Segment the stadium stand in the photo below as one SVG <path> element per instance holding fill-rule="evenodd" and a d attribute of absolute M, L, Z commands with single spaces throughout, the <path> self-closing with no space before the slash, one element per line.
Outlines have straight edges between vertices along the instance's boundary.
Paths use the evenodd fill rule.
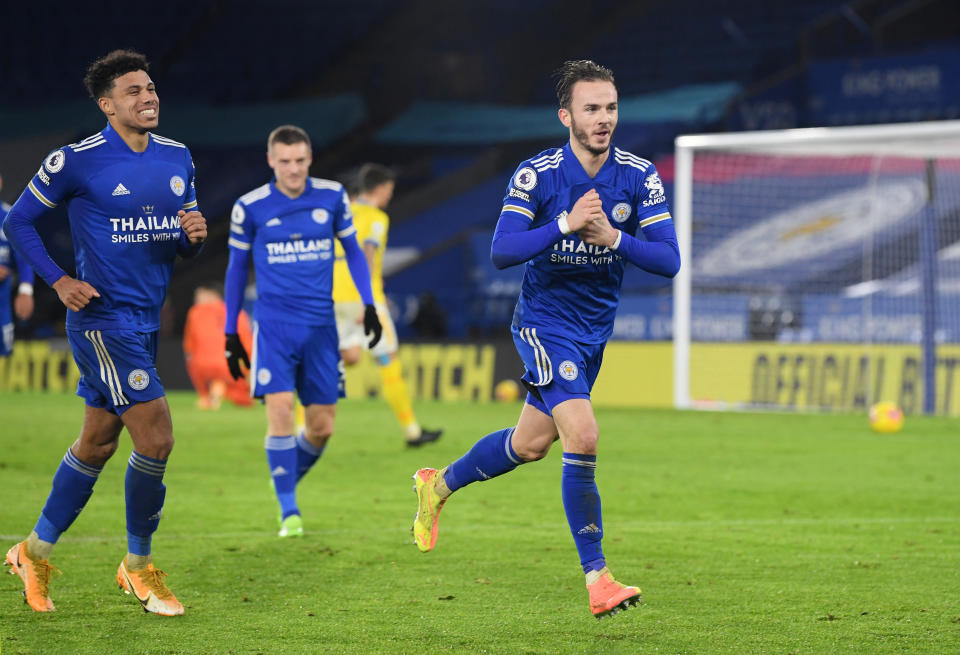
<path fill-rule="evenodd" d="M 496 1 L 473 8 L 424 0 L 360 0 L 348 3 L 309 3 L 281 0 L 229 3 L 218 0 L 171 0 L 160 18 L 150 9 L 129 8 L 121 15 L 101 0 L 85 0 L 48 13 L 38 6 L 21 6 L 8 27 L 39 47 L 0 51 L 0 135 L 8 201 L 48 148 L 99 130 L 101 122 L 76 79 L 84 63 L 118 44 L 116 35 L 130 33 L 130 25 L 150 23 L 131 40 L 152 58 L 161 98 L 171 98 L 160 132 L 189 143 L 197 161 L 203 202 L 211 223 L 211 242 L 194 275 L 216 278 L 226 265 L 226 215 L 233 198 L 267 175 L 258 136 L 273 122 L 295 122 L 307 126 L 317 146 L 313 175 L 343 179 L 362 161 L 377 160 L 397 166 L 398 195 L 391 210 L 395 270 L 386 287 L 400 309 L 414 304 L 423 280 L 443 279 L 452 291 L 435 295 L 452 317 L 467 297 L 477 309 L 449 324 L 453 337 L 486 330 L 520 269 L 494 273 L 480 246 L 492 230 L 503 187 L 515 163 L 564 137 L 554 120 L 549 71 L 565 57 L 590 57 L 615 69 L 623 103 L 617 145 L 655 159 L 670 151 L 677 132 L 725 129 L 735 94 L 741 100 L 786 71 L 807 66 L 808 58 L 909 48 L 925 35 L 920 24 L 946 22 L 954 13 L 951 3 L 872 0 L 849 3 L 827 0 L 785 4 L 751 0 L 636 2 L 601 8 L 565 0 Z M 170 296 L 181 324 L 190 278 L 175 275 Z M 650 276 L 629 272 L 624 292 L 639 293 L 651 289 Z M 76 134 L 50 134 L 47 125 L 62 125 L 64 106 L 75 117 Z M 247 37 L 254 16 L 259 34 L 284 33 L 283 44 Z M 85 33 L 67 45 L 51 35 Z M 70 248 L 54 224 L 50 238 Z M 76 66 L 63 66 L 65 50 Z M 533 29 L 552 38 L 530 38 Z M 884 44 L 866 35 L 884 34 Z M 698 21 L 685 20 L 695 10 Z"/>

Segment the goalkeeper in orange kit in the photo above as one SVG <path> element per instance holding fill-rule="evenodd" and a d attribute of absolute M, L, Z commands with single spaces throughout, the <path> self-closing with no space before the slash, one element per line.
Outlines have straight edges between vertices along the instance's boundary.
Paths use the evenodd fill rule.
<path fill-rule="evenodd" d="M 199 396 L 197 404 L 200 409 L 218 409 L 224 397 L 239 406 L 251 406 L 253 402 L 246 378 L 233 379 L 223 356 L 225 345 L 224 331 L 226 308 L 220 288 L 214 284 L 197 286 L 194 296 L 194 303 L 188 312 L 183 337 L 183 346 L 188 374 Z M 251 345 L 251 328 L 247 314 L 241 311 L 238 323 L 240 340 L 249 351 Z"/>

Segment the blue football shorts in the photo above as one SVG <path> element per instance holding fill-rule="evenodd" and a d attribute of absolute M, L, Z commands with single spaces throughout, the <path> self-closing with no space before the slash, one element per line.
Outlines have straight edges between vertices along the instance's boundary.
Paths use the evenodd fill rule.
<path fill-rule="evenodd" d="M 251 359 L 251 395 L 258 398 L 266 394 L 295 391 L 303 405 L 316 404 L 334 404 L 345 395 L 344 390 L 343 364 L 340 358 L 336 325 L 310 326 L 267 320 L 253 322 L 253 351 Z"/>
<path fill-rule="evenodd" d="M 109 411 L 119 416 L 135 404 L 149 401 L 166 395 L 155 365 L 157 350 L 157 331 L 145 332 L 130 330 L 70 330 L 66 334 L 81 375 L 76 394 L 85 399 L 87 405 Z"/>
<path fill-rule="evenodd" d="M 585 344 L 553 335 L 540 334 L 536 328 L 527 328 L 512 325 L 511 330 L 515 345 L 526 369 L 521 379 L 529 390 L 526 402 L 548 415 L 552 415 L 552 409 L 560 403 L 572 398 L 588 398 L 601 366 L 605 343 Z"/>

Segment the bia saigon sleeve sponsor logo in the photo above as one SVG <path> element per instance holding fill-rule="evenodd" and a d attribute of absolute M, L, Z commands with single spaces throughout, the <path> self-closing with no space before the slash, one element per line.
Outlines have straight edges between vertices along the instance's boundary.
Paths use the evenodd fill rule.
<path fill-rule="evenodd" d="M 643 201 L 643 206 L 647 207 L 664 202 L 666 201 L 663 183 L 658 173 L 653 173 L 644 180 L 644 185 L 649 192 L 648 199 Z"/>

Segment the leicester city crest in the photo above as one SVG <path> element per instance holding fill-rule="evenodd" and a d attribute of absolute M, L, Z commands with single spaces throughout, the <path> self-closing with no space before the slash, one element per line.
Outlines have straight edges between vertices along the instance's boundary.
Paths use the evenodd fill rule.
<path fill-rule="evenodd" d="M 269 369 L 265 368 L 259 368 L 257 375 L 257 380 L 258 384 L 263 385 L 268 385 L 272 378 L 272 375 Z"/>
<path fill-rule="evenodd" d="M 128 376 L 128 383 L 131 388 L 137 391 L 143 390 L 149 385 L 150 379 L 149 375 L 144 369 L 133 369 Z"/>
<path fill-rule="evenodd" d="M 321 224 L 325 224 L 329 219 L 329 212 L 325 209 L 321 208 L 317 208 L 312 211 L 312 218 L 316 223 Z"/>
<path fill-rule="evenodd" d="M 632 212 L 631 206 L 626 201 L 618 204 L 613 208 L 611 218 L 618 223 L 623 223 L 629 218 Z"/>
<path fill-rule="evenodd" d="M 571 381 L 576 379 L 578 375 L 578 368 L 576 364 L 569 360 L 564 360 L 558 367 L 558 371 L 560 376 L 567 381 Z"/>
<path fill-rule="evenodd" d="M 170 187 L 174 194 L 178 196 L 183 196 L 185 192 L 185 183 L 183 179 L 179 176 L 173 176 L 170 181 Z"/>

